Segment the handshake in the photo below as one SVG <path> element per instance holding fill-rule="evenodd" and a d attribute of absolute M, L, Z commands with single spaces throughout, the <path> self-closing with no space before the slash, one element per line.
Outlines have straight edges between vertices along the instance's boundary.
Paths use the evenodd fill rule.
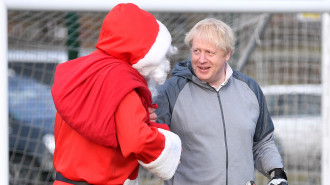
<path fill-rule="evenodd" d="M 274 169 L 269 172 L 269 175 L 271 179 L 267 185 L 288 185 L 287 178 L 287 177 L 283 169 L 277 168 Z M 256 185 L 254 181 L 250 181 L 245 184 L 247 185 Z"/>

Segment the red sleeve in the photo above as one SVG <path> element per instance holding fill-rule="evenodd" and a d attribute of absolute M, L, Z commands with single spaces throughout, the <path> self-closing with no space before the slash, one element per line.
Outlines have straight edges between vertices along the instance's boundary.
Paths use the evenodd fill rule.
<path fill-rule="evenodd" d="M 118 141 L 123 154 L 126 158 L 130 155 L 135 155 L 137 159 L 145 163 L 148 163 L 155 160 L 162 152 L 165 146 L 165 139 L 164 135 L 159 132 L 157 128 L 153 126 L 149 126 L 146 122 L 148 113 L 142 104 L 140 99 L 136 92 L 132 91 L 124 98 L 118 107 L 115 114 L 116 124 L 116 129 Z"/>

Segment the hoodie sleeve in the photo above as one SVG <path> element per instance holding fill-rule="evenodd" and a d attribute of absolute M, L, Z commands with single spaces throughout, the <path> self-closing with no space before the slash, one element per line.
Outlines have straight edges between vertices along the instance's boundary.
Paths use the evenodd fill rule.
<path fill-rule="evenodd" d="M 271 116 L 268 110 L 266 101 L 263 93 L 260 87 L 256 82 L 256 81 L 250 78 L 245 78 L 248 79 L 247 83 L 252 91 L 253 91 L 258 101 L 259 105 L 259 117 L 257 123 L 253 140 L 254 144 L 253 145 L 253 152 L 256 170 L 257 169 L 262 173 L 267 176 L 267 173 L 271 170 L 275 168 L 283 168 L 283 162 L 274 141 L 274 126 L 272 121 Z"/>
<path fill-rule="evenodd" d="M 140 99 L 136 92 L 133 91 L 127 95 L 120 104 L 115 114 L 116 124 L 116 129 L 119 145 L 125 158 L 134 155 L 141 165 L 154 174 L 163 179 L 168 179 L 173 176 L 179 162 L 181 151 L 181 140 L 177 135 L 169 131 L 151 126 L 149 126 L 146 122 L 148 118 L 147 112 L 142 104 Z"/>

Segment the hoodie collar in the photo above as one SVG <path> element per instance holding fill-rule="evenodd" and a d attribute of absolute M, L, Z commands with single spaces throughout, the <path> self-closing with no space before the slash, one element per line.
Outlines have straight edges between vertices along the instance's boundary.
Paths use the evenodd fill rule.
<path fill-rule="evenodd" d="M 233 70 L 232 69 L 226 61 L 226 74 L 225 81 L 217 87 L 211 86 L 217 91 L 218 91 L 224 86 L 228 83 L 229 80 L 233 73 Z"/>

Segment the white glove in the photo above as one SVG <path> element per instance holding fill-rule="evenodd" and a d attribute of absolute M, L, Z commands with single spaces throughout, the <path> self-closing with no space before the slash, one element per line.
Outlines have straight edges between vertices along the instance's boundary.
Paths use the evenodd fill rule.
<path fill-rule="evenodd" d="M 280 178 L 278 179 L 273 179 L 267 184 L 270 185 L 288 185 L 288 184 L 287 180 Z"/>

